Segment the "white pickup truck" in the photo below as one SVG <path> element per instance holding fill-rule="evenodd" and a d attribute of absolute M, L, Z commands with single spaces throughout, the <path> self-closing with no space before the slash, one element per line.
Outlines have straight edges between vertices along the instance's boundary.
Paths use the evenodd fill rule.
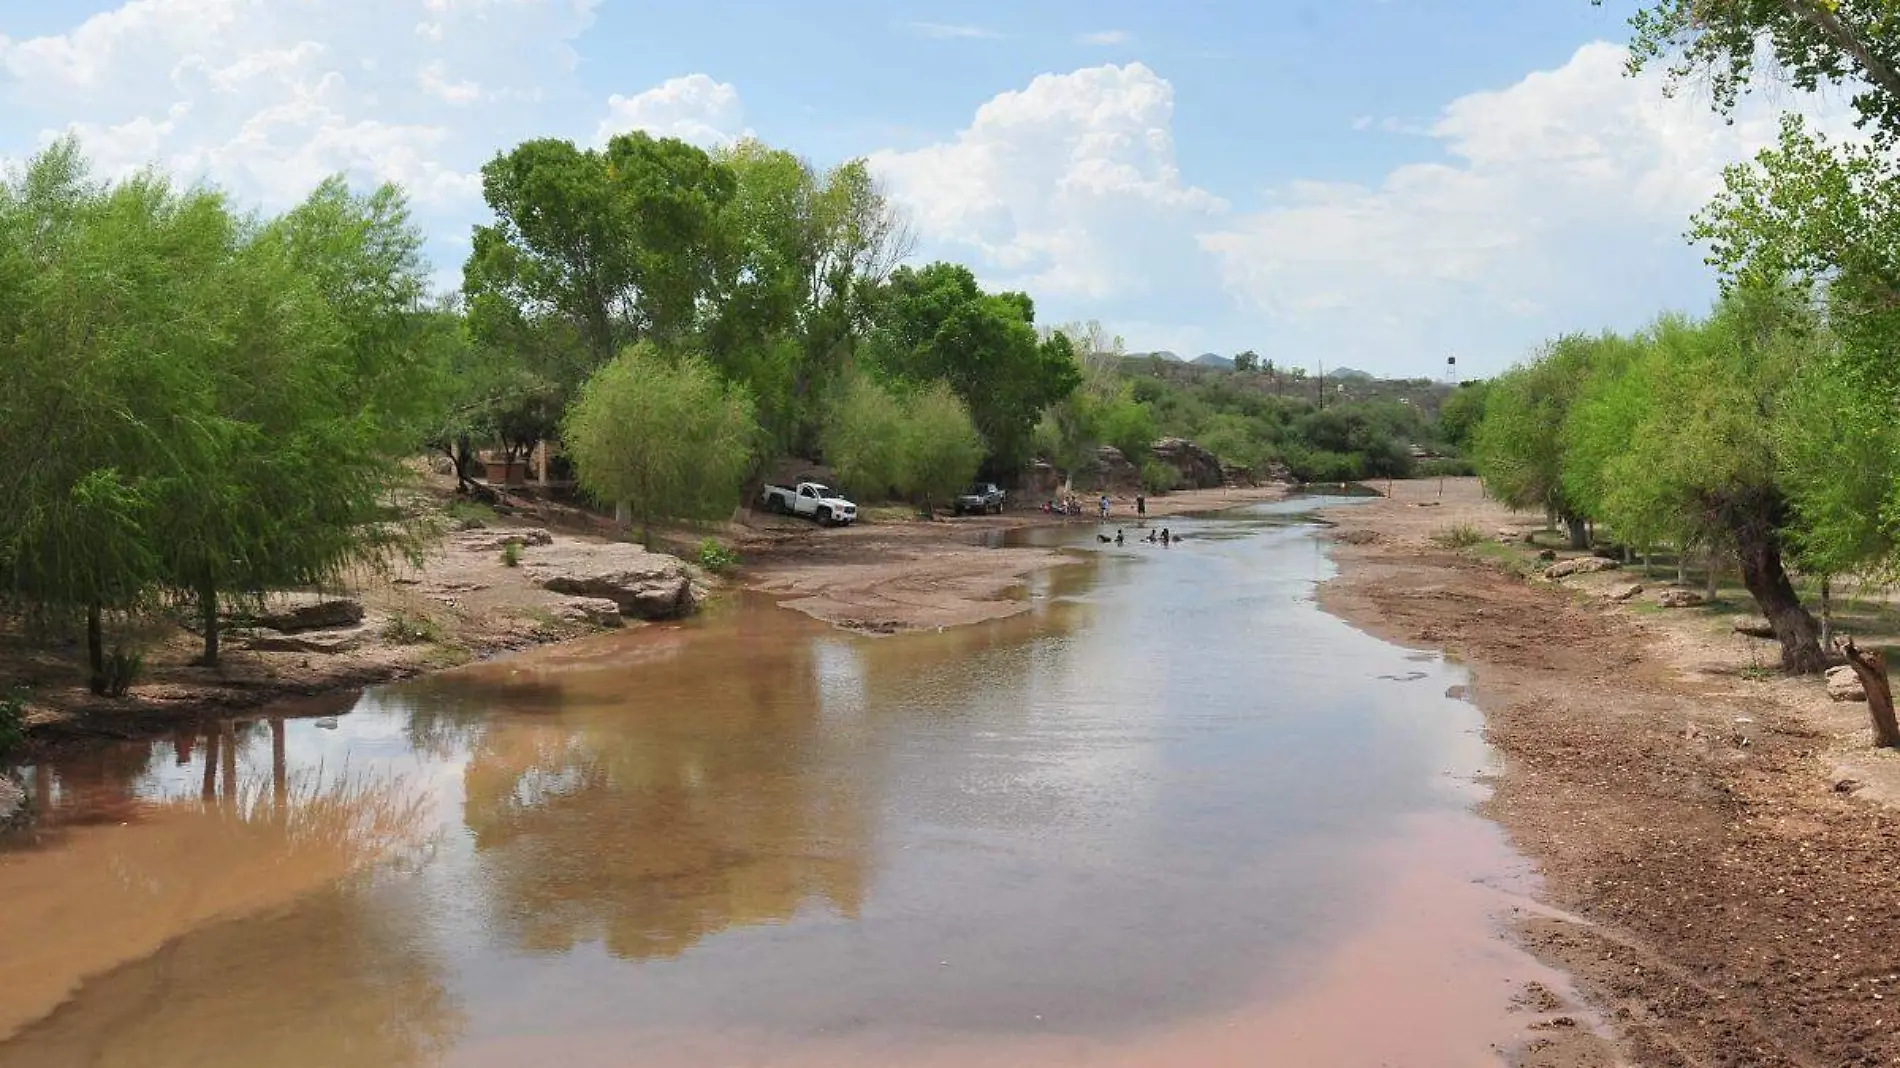
<path fill-rule="evenodd" d="M 805 516 L 823 525 L 847 526 L 856 520 L 857 508 L 855 504 L 834 494 L 830 488 L 820 483 L 802 482 L 794 486 L 765 485 L 760 496 L 760 504 L 769 511 L 781 514 Z"/>

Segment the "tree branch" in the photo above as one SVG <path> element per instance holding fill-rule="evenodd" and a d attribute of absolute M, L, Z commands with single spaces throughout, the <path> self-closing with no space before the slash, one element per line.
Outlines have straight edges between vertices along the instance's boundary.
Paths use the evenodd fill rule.
<path fill-rule="evenodd" d="M 1797 18 L 1807 22 L 1855 60 L 1867 78 L 1887 93 L 1900 97 L 1900 72 L 1874 55 L 1864 41 L 1841 21 L 1837 14 L 1812 0 L 1783 0 L 1784 6 Z"/>

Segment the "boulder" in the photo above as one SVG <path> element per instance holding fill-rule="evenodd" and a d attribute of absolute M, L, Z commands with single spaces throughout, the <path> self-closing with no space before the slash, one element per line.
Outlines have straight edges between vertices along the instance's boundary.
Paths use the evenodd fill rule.
<path fill-rule="evenodd" d="M 1776 637 L 1773 627 L 1766 619 L 1759 617 L 1736 617 L 1732 623 L 1732 629 L 1734 633 L 1756 638 L 1771 639 Z"/>
<path fill-rule="evenodd" d="M 1222 462 L 1221 468 L 1224 485 L 1236 487 L 1251 487 L 1259 484 L 1251 468 L 1243 465 L 1226 463 Z"/>
<path fill-rule="evenodd" d="M 18 782 L 6 774 L 0 774 L 0 829 L 23 821 L 27 814 L 27 794 Z"/>
<path fill-rule="evenodd" d="M 547 546 L 553 543 L 553 537 L 547 530 L 539 528 L 503 528 L 464 532 L 455 538 L 455 547 L 464 551 L 481 553 L 502 551 L 510 541 L 525 547 Z"/>
<path fill-rule="evenodd" d="M 552 612 L 556 618 L 565 623 L 590 625 L 602 627 L 619 627 L 625 622 L 620 606 L 616 601 L 607 598 L 585 597 L 570 597 L 555 607 Z"/>
<path fill-rule="evenodd" d="M 1661 608 L 1686 608 L 1702 606 L 1706 601 L 1701 593 L 1687 589 L 1673 588 L 1662 591 L 1657 598 L 1656 603 Z"/>
<path fill-rule="evenodd" d="M 267 604 L 267 610 L 257 618 L 257 624 L 284 633 L 351 627 L 360 623 L 365 615 L 362 605 L 353 599 L 324 597 L 316 594 L 297 593 L 273 597 Z"/>
<path fill-rule="evenodd" d="M 615 603 L 622 614 L 648 620 L 669 619 L 688 615 L 696 608 L 699 595 L 686 564 L 671 556 L 649 552 L 636 544 L 567 542 L 537 554 L 527 567 L 530 580 L 547 590 L 571 596 L 606 599 Z"/>
<path fill-rule="evenodd" d="M 1110 445 L 1101 445 L 1097 450 L 1095 457 L 1076 471 L 1073 482 L 1076 488 L 1088 491 L 1133 492 L 1141 488 L 1141 472 L 1119 449 Z"/>
<path fill-rule="evenodd" d="M 1158 440 L 1151 447 L 1155 460 L 1175 469 L 1180 488 L 1198 489 L 1215 488 L 1224 485 L 1225 479 L 1219 459 L 1208 450 L 1189 440 L 1171 437 Z"/>
<path fill-rule="evenodd" d="M 1625 602 L 1629 601 L 1644 591 L 1644 585 L 1632 582 L 1616 584 L 1608 587 L 1602 592 L 1604 597 L 1613 602 Z"/>
<path fill-rule="evenodd" d="M 1866 695 L 1863 685 L 1851 666 L 1841 665 L 1829 669 L 1826 674 L 1826 691 L 1830 699 L 1837 701 L 1865 701 Z"/>
<path fill-rule="evenodd" d="M 1589 556 L 1560 561 L 1547 568 L 1544 573 L 1548 577 L 1553 579 L 1617 569 L 1620 565 L 1616 561 L 1601 557 Z"/>

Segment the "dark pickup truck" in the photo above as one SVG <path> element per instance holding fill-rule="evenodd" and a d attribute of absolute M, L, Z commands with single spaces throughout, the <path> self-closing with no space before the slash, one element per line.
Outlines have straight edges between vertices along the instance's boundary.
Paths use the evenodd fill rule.
<path fill-rule="evenodd" d="M 956 515 L 993 513 L 1000 514 L 1004 511 L 1005 491 L 992 483 L 976 483 L 956 498 L 952 509 Z"/>

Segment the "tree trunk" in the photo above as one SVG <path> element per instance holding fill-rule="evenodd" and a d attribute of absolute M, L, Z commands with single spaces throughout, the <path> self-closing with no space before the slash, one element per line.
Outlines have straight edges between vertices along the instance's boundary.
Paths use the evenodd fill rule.
<path fill-rule="evenodd" d="M 1823 576 L 1820 581 L 1820 620 L 1819 643 L 1824 650 L 1832 648 L 1832 615 L 1831 576 Z"/>
<path fill-rule="evenodd" d="M 1677 548 L 1676 585 L 1687 585 L 1687 570 L 1686 565 L 1687 547 L 1680 544 Z"/>
<path fill-rule="evenodd" d="M 1825 669 L 1826 661 L 1819 642 L 1818 628 L 1811 614 L 1802 606 L 1782 564 L 1777 532 L 1767 523 L 1746 522 L 1737 524 L 1738 559 L 1744 583 L 1773 628 L 1782 650 L 1781 665 L 1786 672 L 1801 674 L 1817 673 Z"/>
<path fill-rule="evenodd" d="M 1712 547 L 1708 552 L 1705 577 L 1705 596 L 1708 601 L 1712 602 L 1717 599 L 1718 593 L 1720 566 L 1720 554 Z"/>
<path fill-rule="evenodd" d="M 101 606 L 96 603 L 88 604 L 86 617 L 89 676 L 89 690 L 95 695 L 105 695 L 107 687 Z"/>
<path fill-rule="evenodd" d="M 215 584 L 205 583 L 199 589 L 198 596 L 203 632 L 203 650 L 200 662 L 203 666 L 215 667 L 219 664 L 220 642 L 218 599 Z"/>
<path fill-rule="evenodd" d="M 1862 684 L 1865 691 L 1874 733 L 1874 746 L 1881 748 L 1900 748 L 1900 723 L 1896 719 L 1891 688 L 1883 653 L 1877 651 L 1859 649 L 1849 637 L 1842 647 L 1842 652 Z"/>
<path fill-rule="evenodd" d="M 279 823 L 285 819 L 287 804 L 287 760 L 285 722 L 282 716 L 274 716 L 269 719 L 272 747 L 272 772 L 273 812 Z"/>
<path fill-rule="evenodd" d="M 1584 550 L 1589 548 L 1590 544 L 1586 521 L 1579 517 L 1564 516 L 1563 520 L 1567 529 L 1570 548 L 1577 550 Z"/>
<path fill-rule="evenodd" d="M 205 801 L 215 800 L 216 794 L 216 779 L 219 762 L 219 735 L 215 726 L 209 726 L 206 731 L 206 742 L 203 753 L 204 764 L 201 791 L 201 798 Z"/>
<path fill-rule="evenodd" d="M 223 720 L 220 726 L 221 750 L 222 799 L 227 807 L 234 807 L 237 797 L 236 765 L 238 748 L 234 720 Z"/>

